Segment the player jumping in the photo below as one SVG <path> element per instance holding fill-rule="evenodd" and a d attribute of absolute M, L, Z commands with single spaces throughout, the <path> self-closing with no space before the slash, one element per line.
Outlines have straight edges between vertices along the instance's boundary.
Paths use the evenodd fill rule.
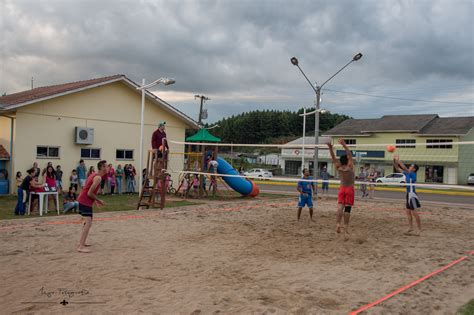
<path fill-rule="evenodd" d="M 338 140 L 347 154 L 341 156 L 339 160 L 337 160 L 333 150 L 333 146 L 330 142 L 328 145 L 331 157 L 336 170 L 338 171 L 340 179 L 340 186 L 338 194 L 338 204 L 336 220 L 337 226 L 336 232 L 339 233 L 344 229 L 344 236 L 346 240 L 349 233 L 348 229 L 351 210 L 354 203 L 354 183 L 355 179 L 354 168 L 352 153 L 342 138 Z M 341 221 L 344 216 L 344 222 Z"/>

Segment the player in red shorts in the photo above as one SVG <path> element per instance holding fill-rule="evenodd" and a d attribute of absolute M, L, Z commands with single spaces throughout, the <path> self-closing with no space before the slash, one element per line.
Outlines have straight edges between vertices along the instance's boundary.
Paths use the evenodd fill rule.
<path fill-rule="evenodd" d="M 344 231 L 344 236 L 346 240 L 349 233 L 348 231 L 351 209 L 354 204 L 354 179 L 355 181 L 354 165 L 352 157 L 352 153 L 342 138 L 338 142 L 340 143 L 347 154 L 341 156 L 338 161 L 334 153 L 332 144 L 330 142 L 328 145 L 331 157 L 336 170 L 338 171 L 340 179 L 340 186 L 338 194 L 338 204 L 336 220 L 337 226 L 337 233 L 340 233 L 342 228 Z M 344 222 L 341 221 L 344 216 Z"/>

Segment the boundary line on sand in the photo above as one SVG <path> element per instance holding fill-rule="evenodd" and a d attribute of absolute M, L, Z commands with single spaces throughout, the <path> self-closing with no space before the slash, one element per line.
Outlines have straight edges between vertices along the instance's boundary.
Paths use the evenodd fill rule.
<path fill-rule="evenodd" d="M 356 315 L 364 311 L 385 301 L 398 294 L 405 291 L 410 288 L 422 282 L 427 279 L 432 277 L 461 262 L 469 258 L 469 255 L 474 255 L 474 250 L 470 250 L 472 251 L 468 251 L 468 254 L 459 258 L 444 266 L 408 284 L 388 294 L 383 297 L 360 308 L 356 310 L 349 313 L 349 315 Z"/>

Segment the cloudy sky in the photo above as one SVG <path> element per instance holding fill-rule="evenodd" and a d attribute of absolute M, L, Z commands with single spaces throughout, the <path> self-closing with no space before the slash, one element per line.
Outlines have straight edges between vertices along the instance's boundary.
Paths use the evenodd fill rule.
<path fill-rule="evenodd" d="M 296 109 L 314 104 L 314 93 L 299 71 L 289 62 L 292 56 L 298 57 L 301 66 L 313 83 L 322 83 L 351 59 L 354 54 L 361 52 L 365 55 L 361 60 L 353 63 L 325 86 L 321 106 L 331 111 L 358 117 L 376 117 L 387 114 L 437 113 L 443 116 L 474 115 L 474 0 L 353 1 L 279 0 L 172 1 L 100 0 L 0 0 L 0 92 L 13 93 L 29 88 L 32 75 L 36 86 L 56 84 L 116 74 L 125 74 L 137 83 L 144 77 L 148 81 L 165 76 L 176 78 L 176 84 L 156 89 L 155 93 L 194 118 L 198 116 L 198 101 L 192 96 L 202 94 L 212 98 L 205 105 L 209 112 L 208 123 L 233 114 L 256 109 Z"/>

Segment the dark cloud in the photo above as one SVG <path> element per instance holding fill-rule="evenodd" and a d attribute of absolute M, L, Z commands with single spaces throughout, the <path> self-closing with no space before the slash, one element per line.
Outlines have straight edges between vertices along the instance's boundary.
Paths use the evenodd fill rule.
<path fill-rule="evenodd" d="M 301 65 L 310 78 L 320 83 L 329 77 L 360 50 L 365 57 L 332 80 L 328 87 L 338 90 L 393 96 L 407 95 L 414 99 L 474 102 L 473 80 L 474 76 L 474 34 L 472 20 L 474 5 L 471 0 L 437 1 L 252 1 L 248 0 L 210 1 L 73 1 L 3 0 L 0 5 L 1 17 L 1 62 L 0 91 L 9 93 L 28 88 L 32 75 L 39 86 L 120 73 L 124 73 L 137 82 L 143 77 L 151 80 L 161 76 L 175 77 L 178 83 L 165 89 L 187 96 L 172 103 L 194 116 L 197 109 L 192 96 L 196 93 L 209 95 L 213 100 L 208 103 L 211 121 L 227 115 L 257 108 L 291 109 L 312 104 L 315 96 L 299 72 L 288 60 L 297 55 Z M 374 116 L 398 112 L 434 112 L 446 115 L 474 115 L 473 105 L 446 105 L 431 103 L 392 101 L 368 97 L 326 92 L 323 103 L 333 111 L 343 112 L 357 117 Z"/>

